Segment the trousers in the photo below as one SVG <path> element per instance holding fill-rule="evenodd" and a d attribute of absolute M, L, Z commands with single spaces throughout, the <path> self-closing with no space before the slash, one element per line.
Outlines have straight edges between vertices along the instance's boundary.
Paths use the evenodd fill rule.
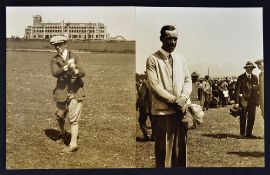
<path fill-rule="evenodd" d="M 175 114 L 171 115 L 166 115 L 158 116 L 156 115 L 152 117 L 154 127 L 155 131 L 155 149 L 156 167 L 186 167 L 187 163 L 186 157 L 187 155 L 187 130 L 181 122 L 180 114 Z"/>
<path fill-rule="evenodd" d="M 73 124 L 77 124 L 81 115 L 81 114 L 83 103 L 82 101 L 77 101 L 77 100 L 73 98 L 65 102 L 57 102 L 56 105 L 57 109 L 55 114 L 56 114 L 58 120 L 64 120 L 66 117 L 70 123 Z"/>
<path fill-rule="evenodd" d="M 242 110 L 240 116 L 240 134 L 242 135 L 251 136 L 252 134 L 252 132 L 254 124 L 256 111 L 256 106 L 254 105 L 250 105 L 252 104 L 248 103 L 247 107 Z"/>

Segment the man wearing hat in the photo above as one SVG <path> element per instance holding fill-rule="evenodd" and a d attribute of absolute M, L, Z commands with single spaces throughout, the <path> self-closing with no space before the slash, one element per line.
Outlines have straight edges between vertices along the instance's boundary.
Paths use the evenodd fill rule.
<path fill-rule="evenodd" d="M 258 90 L 259 88 L 260 99 L 260 103 L 261 113 L 264 118 L 264 67 L 263 60 L 261 59 L 259 60 L 258 60 L 255 62 L 257 66 L 261 71 L 259 75 L 259 86 Z"/>
<path fill-rule="evenodd" d="M 204 105 L 201 107 L 203 107 L 203 111 L 208 110 L 209 108 L 212 96 L 212 83 L 210 79 L 210 77 L 211 76 L 207 75 L 206 74 L 205 79 L 202 84 L 203 93 L 202 100 L 202 104 L 200 105 Z"/>
<path fill-rule="evenodd" d="M 240 133 L 241 137 L 247 137 L 249 138 L 256 137 L 252 135 L 252 133 L 253 127 L 255 119 L 256 109 L 256 97 L 258 85 L 258 79 L 256 75 L 252 74 L 252 72 L 255 67 L 253 63 L 249 61 L 248 61 L 244 67 L 246 71 L 246 72 L 238 77 L 236 85 L 236 97 L 235 101 L 236 101 L 235 107 L 239 107 L 239 105 L 242 109 L 240 113 Z"/>
<path fill-rule="evenodd" d="M 81 78 L 85 76 L 85 72 L 83 68 L 79 57 L 68 51 L 66 47 L 67 41 L 67 37 L 63 36 L 56 36 L 50 39 L 50 43 L 56 48 L 57 54 L 52 58 L 50 62 L 52 75 L 57 79 L 56 86 L 53 92 L 54 100 L 56 103 L 56 110 L 55 114 L 59 125 L 60 131 L 59 137 L 57 141 L 58 142 L 62 143 L 65 135 L 65 118 L 69 121 L 71 129 L 71 140 L 69 146 L 65 148 L 62 152 L 70 153 L 76 151 L 78 148 L 77 144 L 78 130 L 78 124 L 82 109 L 83 101 L 85 96 L 83 79 Z"/>

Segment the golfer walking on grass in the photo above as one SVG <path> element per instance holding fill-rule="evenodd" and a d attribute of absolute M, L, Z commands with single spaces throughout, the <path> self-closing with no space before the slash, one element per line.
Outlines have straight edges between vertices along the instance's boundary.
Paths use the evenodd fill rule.
<path fill-rule="evenodd" d="M 63 149 L 62 152 L 69 153 L 76 151 L 78 148 L 77 142 L 78 132 L 78 124 L 82 109 L 84 96 L 85 98 L 84 85 L 82 78 L 85 74 L 80 58 L 76 55 L 67 50 L 66 45 L 67 41 L 67 37 L 63 36 L 56 36 L 50 39 L 50 43 L 56 48 L 57 54 L 52 58 L 50 62 L 52 75 L 57 79 L 56 86 L 53 92 L 54 100 L 56 103 L 56 110 L 55 114 L 60 129 L 60 133 L 59 137 L 57 141 L 62 143 L 64 138 L 65 132 L 65 118 L 69 121 L 70 125 L 71 135 L 71 140 L 69 146 Z"/>
<path fill-rule="evenodd" d="M 181 122 L 181 118 L 185 115 L 176 111 L 174 106 L 180 108 L 184 106 L 189 99 L 192 89 L 192 83 L 190 74 L 184 57 L 173 53 L 177 43 L 178 33 L 173 25 L 166 25 L 161 28 L 160 34 L 160 40 L 162 43 L 162 47 L 147 59 L 146 68 L 147 77 L 148 77 L 149 90 L 151 94 L 151 111 L 154 130 L 155 128 L 155 149 L 156 167 L 186 167 L 186 154 L 187 150 L 186 146 L 187 142 L 187 130 Z"/>

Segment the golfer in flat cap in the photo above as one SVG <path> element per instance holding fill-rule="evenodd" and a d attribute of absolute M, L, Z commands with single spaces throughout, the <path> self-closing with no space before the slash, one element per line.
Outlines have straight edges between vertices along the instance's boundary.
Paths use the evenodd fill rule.
<path fill-rule="evenodd" d="M 259 75 L 259 86 L 260 102 L 260 107 L 262 116 L 264 117 L 264 64 L 262 59 L 258 60 L 255 63 L 257 66 L 261 71 Z"/>
<path fill-rule="evenodd" d="M 82 79 L 85 75 L 85 72 L 83 68 L 79 56 L 75 55 L 70 51 L 68 51 L 66 47 L 68 38 L 64 36 L 56 36 L 50 39 L 50 43 L 56 48 L 57 54 L 52 58 L 50 62 L 52 75 L 57 79 L 56 86 L 53 92 L 54 100 L 56 103 L 56 110 L 55 114 L 57 119 L 60 130 L 60 133 L 57 142 L 61 143 L 64 141 L 65 131 L 65 118 L 69 121 L 71 129 L 71 140 L 69 146 L 64 148 L 61 152 L 70 153 L 76 151 L 78 148 L 77 142 L 78 130 L 78 124 L 82 109 L 83 104 L 83 100 L 85 96 L 84 88 L 84 84 Z"/>
<path fill-rule="evenodd" d="M 252 132 L 255 119 L 256 109 L 256 100 L 258 85 L 258 80 L 257 76 L 252 73 L 252 72 L 255 67 L 253 63 L 249 61 L 248 61 L 244 67 L 246 71 L 246 72 L 238 77 L 236 85 L 236 102 L 235 107 L 239 107 L 239 105 L 242 109 L 240 115 L 240 136 L 242 137 L 253 138 Z"/>

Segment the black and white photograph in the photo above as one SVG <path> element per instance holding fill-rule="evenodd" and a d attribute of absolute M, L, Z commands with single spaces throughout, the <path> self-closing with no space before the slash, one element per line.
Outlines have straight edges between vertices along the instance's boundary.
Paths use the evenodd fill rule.
<path fill-rule="evenodd" d="M 263 31 L 262 8 L 212 8 L 158 7 L 136 7 L 136 84 L 137 98 L 136 107 L 137 111 L 136 152 L 136 164 L 138 168 L 181 167 L 265 167 L 264 159 L 265 155 L 264 144 L 264 119 L 263 111 L 264 107 L 263 54 Z"/>
<path fill-rule="evenodd" d="M 135 168 L 135 153 L 136 149 L 135 140 L 136 131 L 135 124 L 136 111 L 134 105 L 136 100 L 135 91 L 135 7 L 7 7 L 6 23 L 6 78 L 6 169 L 32 169 L 115 168 Z"/>

